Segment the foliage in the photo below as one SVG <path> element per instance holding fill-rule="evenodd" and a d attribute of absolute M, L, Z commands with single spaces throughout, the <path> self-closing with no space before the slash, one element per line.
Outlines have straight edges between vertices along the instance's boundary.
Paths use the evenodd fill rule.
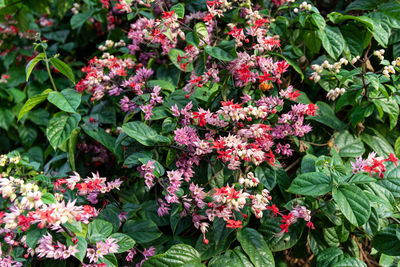
<path fill-rule="evenodd" d="M 32 1 L 0 0 L 0 102 L 0 193 L 3 197 L 0 201 L 0 265 L 11 266 L 61 265 L 70 266 L 215 266 L 261 266 L 288 265 L 337 266 L 396 265 L 400 258 L 399 222 L 400 172 L 399 92 L 400 50 L 400 4 L 397 0 L 313 1 L 276 0 L 268 1 L 208 1 L 48 0 Z"/>

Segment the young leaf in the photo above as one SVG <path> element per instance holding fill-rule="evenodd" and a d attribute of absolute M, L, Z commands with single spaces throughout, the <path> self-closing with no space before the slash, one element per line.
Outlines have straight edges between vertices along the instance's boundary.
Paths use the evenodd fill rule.
<path fill-rule="evenodd" d="M 291 193 L 303 195 L 308 196 L 318 196 L 323 195 L 331 191 L 330 179 L 327 175 L 321 172 L 311 172 L 309 173 L 305 173 L 298 176 L 294 179 L 290 186 L 288 190 Z"/>
<path fill-rule="evenodd" d="M 34 96 L 26 101 L 26 102 L 19 112 L 18 116 L 18 120 L 19 120 L 27 113 L 33 108 L 40 103 L 47 99 L 48 96 L 50 92 L 52 92 L 51 88 L 46 90 L 41 93 L 41 94 Z"/>
<path fill-rule="evenodd" d="M 185 9 L 184 5 L 181 3 L 179 3 L 171 7 L 171 10 L 174 10 L 176 15 L 177 15 L 178 19 L 182 19 L 184 17 Z"/>
<path fill-rule="evenodd" d="M 79 94 L 76 90 L 72 89 L 66 89 L 60 92 L 56 92 L 54 91 L 49 94 L 48 97 L 49 102 L 50 102 L 62 110 L 70 113 L 74 113 L 80 104 L 81 100 L 81 94 Z"/>
<path fill-rule="evenodd" d="M 44 59 L 45 58 L 45 54 L 43 53 L 41 53 L 29 61 L 25 69 L 26 75 L 26 81 L 28 81 L 31 73 L 34 68 L 36 65 L 38 63 Z"/>
<path fill-rule="evenodd" d="M 51 60 L 50 61 L 53 66 L 61 73 L 67 77 L 69 79 L 75 84 L 75 78 L 72 69 L 65 63 L 59 59 L 54 57 L 49 59 Z"/>

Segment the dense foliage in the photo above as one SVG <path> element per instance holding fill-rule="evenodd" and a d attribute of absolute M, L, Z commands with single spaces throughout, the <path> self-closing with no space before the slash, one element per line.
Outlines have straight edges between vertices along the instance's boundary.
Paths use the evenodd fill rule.
<path fill-rule="evenodd" d="M 400 261 L 400 165 L 400 133 L 398 124 L 400 97 L 400 2 L 396 0 L 261 1 L 89 0 L 80 1 L 60 0 L 0 0 L 0 195 L 0 266 L 233 266 L 397 266 Z"/>

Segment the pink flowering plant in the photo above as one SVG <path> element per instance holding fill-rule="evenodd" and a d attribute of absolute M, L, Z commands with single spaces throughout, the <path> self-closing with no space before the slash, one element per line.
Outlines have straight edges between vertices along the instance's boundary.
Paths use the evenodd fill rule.
<path fill-rule="evenodd" d="M 90 0 L 73 2 L 62 0 L 18 1 L 0 0 L 0 37 L 0 57 L 3 61 L 0 69 L 0 144 L 0 266 L 207 266 L 227 265 L 232 266 L 390 266 L 397 264 L 400 252 L 398 224 L 400 133 L 397 123 L 399 114 L 400 26 L 398 1 L 302 1 L 288 0 L 256 1 L 226 1 Z"/>

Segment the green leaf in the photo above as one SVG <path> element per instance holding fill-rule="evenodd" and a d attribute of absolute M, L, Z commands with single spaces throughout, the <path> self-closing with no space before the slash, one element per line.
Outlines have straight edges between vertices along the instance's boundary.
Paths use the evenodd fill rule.
<path fill-rule="evenodd" d="M 395 149 L 395 154 L 398 158 L 400 155 L 400 137 L 398 137 L 395 142 L 394 151 Z"/>
<path fill-rule="evenodd" d="M 237 56 L 235 44 L 235 40 L 230 41 L 222 40 L 218 45 L 213 47 L 209 45 L 206 46 L 205 51 L 211 56 L 220 60 L 225 61 L 231 61 L 237 58 Z"/>
<path fill-rule="evenodd" d="M 273 252 L 286 250 L 294 246 L 299 240 L 303 232 L 304 228 L 304 222 L 296 223 L 290 226 L 290 231 L 287 233 L 280 233 L 281 231 L 280 224 L 281 226 L 281 218 L 275 217 L 265 216 L 262 220 L 262 225 L 257 229 L 263 236 L 269 247 Z"/>
<path fill-rule="evenodd" d="M 186 64 L 187 62 L 187 60 L 183 58 L 185 56 L 185 52 L 183 50 L 177 49 L 171 49 L 168 54 L 171 61 L 176 67 L 182 71 L 187 72 L 191 72 L 193 69 L 193 63 L 191 62 L 188 63 L 184 69 L 181 64 Z M 178 63 L 178 56 L 181 57 L 181 58 Z"/>
<path fill-rule="evenodd" d="M 107 267 L 118 267 L 118 262 L 114 254 L 108 254 L 102 257 L 99 257 L 98 263 L 105 263 Z"/>
<path fill-rule="evenodd" d="M 336 59 L 340 56 L 343 51 L 345 42 L 341 33 L 338 27 L 334 27 L 330 26 L 327 25 L 323 30 L 318 30 L 318 35 L 326 52 L 334 59 Z"/>
<path fill-rule="evenodd" d="M 349 222 L 356 226 L 361 226 L 366 223 L 370 215 L 370 209 L 371 211 L 370 203 L 368 198 L 363 191 L 356 186 L 352 185 L 342 185 L 337 188 L 333 187 L 332 194 L 334 199 L 338 205 L 340 209 Z"/>
<path fill-rule="evenodd" d="M 80 27 L 91 17 L 94 12 L 94 10 L 90 10 L 85 12 L 76 14 L 73 15 L 70 21 L 70 24 L 72 29 L 76 29 Z"/>
<path fill-rule="evenodd" d="M 263 238 L 263 236 L 254 229 L 248 227 L 243 229 L 242 229 L 237 232 L 237 238 L 242 248 L 246 253 L 255 267 L 274 266 L 275 264 L 274 259 L 272 253 L 269 248 L 267 244 Z"/>
<path fill-rule="evenodd" d="M 318 13 L 313 13 L 311 16 L 311 20 L 314 25 L 318 27 L 318 29 L 323 30 L 324 30 L 326 23 L 325 24 L 325 19 Z"/>
<path fill-rule="evenodd" d="M 110 236 L 110 237 L 116 239 L 119 247 L 117 252 L 115 253 L 121 253 L 126 251 L 130 249 L 135 245 L 135 241 L 130 237 L 129 236 L 122 233 L 115 233 Z"/>
<path fill-rule="evenodd" d="M 83 260 L 85 257 L 87 249 L 87 242 L 85 238 L 81 236 L 76 236 L 77 240 L 78 240 L 77 245 L 78 245 L 77 248 L 79 250 L 74 256 L 81 262 L 83 262 Z M 74 245 L 70 237 L 69 239 L 68 237 L 67 241 L 67 245 L 69 246 Z"/>
<path fill-rule="evenodd" d="M 47 99 L 48 96 L 50 92 L 52 92 L 51 88 L 46 90 L 41 93 L 41 94 L 34 96 L 26 101 L 26 102 L 19 112 L 18 116 L 18 120 L 19 120 L 27 113 L 33 108 L 40 103 Z"/>
<path fill-rule="evenodd" d="M 8 131 L 9 126 L 10 127 L 14 120 L 14 113 L 11 109 L 7 108 L 0 107 L 0 128 L 2 128 L 7 131 Z"/>
<path fill-rule="evenodd" d="M 123 125 L 122 128 L 125 133 L 140 143 L 146 146 L 152 146 L 158 144 L 169 144 L 171 140 L 167 137 L 160 135 L 154 130 L 141 121 L 133 121 L 135 122 L 130 122 Z"/>
<path fill-rule="evenodd" d="M 340 257 L 343 253 L 339 248 L 335 247 L 332 247 L 327 249 L 317 254 L 317 262 L 316 266 L 319 267 L 331 266 L 332 265 L 336 262 L 339 261 L 339 255 Z"/>
<path fill-rule="evenodd" d="M 321 172 L 311 172 L 309 173 L 305 173 L 298 176 L 293 180 L 288 190 L 291 193 L 309 196 L 318 196 L 323 195 L 331 191 L 330 179 L 327 175 Z"/>
<path fill-rule="evenodd" d="M 160 237 L 162 234 L 159 230 L 157 226 L 153 221 L 149 220 L 143 220 L 139 219 L 137 220 L 130 220 L 125 223 L 123 227 L 123 232 L 133 238 L 136 242 L 141 244 L 144 243 L 150 242 Z"/>
<path fill-rule="evenodd" d="M 171 10 L 174 10 L 177 15 L 178 18 L 180 19 L 184 18 L 185 8 L 183 4 L 182 3 L 178 3 L 171 7 Z"/>
<path fill-rule="evenodd" d="M 98 241 L 103 241 L 112 233 L 113 227 L 111 223 L 104 220 L 98 219 L 97 219 L 89 223 L 88 229 L 88 233 L 87 237 L 91 243 L 94 243 Z"/>
<path fill-rule="evenodd" d="M 143 263 L 142 267 L 180 267 L 178 266 L 186 267 L 193 266 L 197 267 L 202 266 L 199 253 L 192 247 L 188 245 L 184 244 L 178 244 L 174 245 L 164 253 L 153 256 Z"/>
<path fill-rule="evenodd" d="M 234 250 L 230 250 L 226 251 L 223 255 L 221 255 L 214 257 L 209 261 L 208 266 L 211 267 L 222 267 L 220 266 L 229 267 L 249 267 L 254 266 L 243 252 L 240 251 L 240 248 L 238 248 Z"/>
<path fill-rule="evenodd" d="M 148 81 L 148 85 L 152 87 L 157 86 L 157 85 L 161 88 L 166 90 L 170 92 L 174 92 L 175 90 L 175 86 L 171 83 L 167 81 L 161 80 L 150 80 L 152 81 Z"/>
<path fill-rule="evenodd" d="M 367 267 L 367 265 L 359 259 L 355 258 L 348 258 L 340 260 L 333 265 L 331 266 L 334 267 Z"/>
<path fill-rule="evenodd" d="M 44 59 L 45 58 L 45 54 L 43 53 L 41 53 L 29 61 L 25 69 L 26 75 L 26 81 L 28 81 L 32 71 L 36 65 L 38 63 Z"/>
<path fill-rule="evenodd" d="M 116 138 L 112 136 L 103 129 L 99 128 L 95 131 L 96 130 L 91 130 L 86 127 L 83 127 L 84 132 L 91 137 L 100 143 L 104 146 L 115 155 L 118 159 L 122 159 L 122 148 L 119 146 L 116 147 Z"/>
<path fill-rule="evenodd" d="M 346 228 L 344 224 L 335 227 L 323 228 L 323 232 L 324 238 L 328 245 L 333 247 L 334 246 L 339 247 L 340 243 L 344 242 L 348 239 L 350 232 Z"/>
<path fill-rule="evenodd" d="M 75 84 L 75 78 L 72 69 L 65 63 L 58 58 L 52 57 L 54 58 L 50 58 L 50 61 L 53 66 L 61 73 L 67 77 L 69 79 Z"/>
<path fill-rule="evenodd" d="M 209 36 L 208 31 L 206 25 L 202 22 L 200 22 L 195 25 L 194 30 L 196 34 L 200 39 L 204 40 L 208 40 L 209 38 Z"/>
<path fill-rule="evenodd" d="M 360 184 L 376 182 L 376 179 L 372 178 L 371 176 L 360 173 L 356 173 L 349 181 L 349 183 Z"/>
<path fill-rule="evenodd" d="M 41 229 L 40 229 L 35 225 L 33 226 L 31 226 L 30 230 L 27 232 L 26 237 L 26 243 L 30 248 L 34 249 L 39 240 L 45 235 L 47 231 L 45 228 Z"/>
<path fill-rule="evenodd" d="M 52 194 L 48 192 L 46 192 L 46 193 L 42 195 L 41 199 L 43 203 L 48 205 L 51 204 L 52 204 L 57 202 L 55 196 Z"/>
<path fill-rule="evenodd" d="M 59 113 L 51 119 L 48 126 L 46 130 L 46 135 L 50 143 L 55 150 L 57 147 L 65 142 L 71 135 L 74 129 L 76 129 L 80 120 L 81 120 L 81 116 L 75 113 L 69 116 L 63 112 Z"/>
<path fill-rule="evenodd" d="M 389 99 L 391 100 L 385 99 L 375 99 L 373 100 L 374 104 L 378 107 L 379 106 L 384 112 L 388 114 L 389 118 L 390 126 L 390 130 L 392 130 L 397 124 L 398 119 L 399 115 L 399 107 L 395 99 Z"/>
<path fill-rule="evenodd" d="M 146 159 L 151 160 L 152 158 L 153 157 L 151 152 L 149 151 L 142 151 L 138 152 L 135 152 L 131 154 L 125 159 L 124 164 L 125 165 L 131 165 L 135 166 L 143 164 L 142 161 Z"/>
<path fill-rule="evenodd" d="M 317 111 L 316 116 L 308 118 L 310 119 L 321 123 L 333 129 L 338 130 L 342 130 L 348 127 L 340 120 L 336 117 L 335 113 L 331 107 L 326 103 L 321 101 L 319 101 L 315 104 L 319 107 Z"/>
<path fill-rule="evenodd" d="M 81 94 L 79 94 L 76 90 L 72 89 L 64 89 L 63 91 L 59 92 L 54 91 L 49 94 L 48 97 L 48 101 L 56 106 L 60 109 L 67 112 L 74 113 L 80 104 L 81 102 Z"/>
<path fill-rule="evenodd" d="M 277 178 L 276 176 L 276 172 L 272 167 L 268 166 L 263 167 L 259 166 L 255 169 L 255 177 L 257 177 L 262 185 L 263 185 L 270 191 L 275 187 Z"/>
<path fill-rule="evenodd" d="M 389 157 L 387 156 L 391 153 L 395 153 L 393 149 L 386 139 L 377 131 L 373 129 L 369 128 L 367 129 L 371 130 L 371 134 L 366 133 L 368 132 L 362 132 L 361 137 L 362 141 L 368 145 L 374 151 L 380 156 Z"/>
<path fill-rule="evenodd" d="M 347 5 L 346 12 L 354 10 L 371 10 L 376 8 L 377 6 L 377 1 L 375 0 L 354 0 L 356 1 L 352 1 L 348 6 Z"/>
<path fill-rule="evenodd" d="M 387 189 L 392 193 L 394 197 L 400 197 L 400 166 L 397 167 L 389 170 L 384 174 L 384 178 L 383 179 L 379 179 L 377 183 Z"/>
<path fill-rule="evenodd" d="M 0 8 L 2 8 L 6 6 L 5 1 L 6 0 L 0 0 Z"/>
<path fill-rule="evenodd" d="M 373 248 L 374 248 L 380 252 L 391 256 L 400 256 L 400 244 L 398 236 L 400 233 L 400 231 L 397 225 L 392 224 L 384 228 L 375 235 L 373 241 Z"/>
<path fill-rule="evenodd" d="M 363 154 L 365 151 L 364 146 L 360 138 L 358 138 L 350 134 L 349 131 L 345 130 L 337 134 L 334 138 L 335 143 L 339 151 L 339 155 L 342 157 L 350 157 L 354 158 L 359 156 Z"/>
<path fill-rule="evenodd" d="M 68 142 L 68 160 L 70 164 L 72 170 L 76 170 L 75 161 L 75 157 L 76 147 L 80 130 L 81 129 L 77 128 L 72 133 L 70 138 Z"/>

